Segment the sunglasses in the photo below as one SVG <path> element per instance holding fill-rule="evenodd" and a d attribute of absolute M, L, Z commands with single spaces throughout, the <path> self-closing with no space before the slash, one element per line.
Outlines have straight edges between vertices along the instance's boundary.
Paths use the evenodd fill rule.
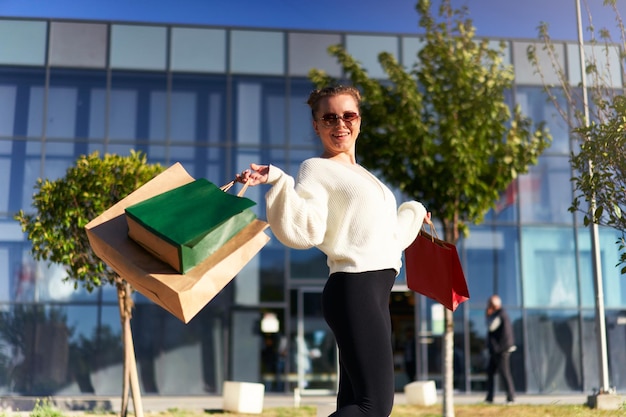
<path fill-rule="evenodd" d="M 342 115 L 335 114 L 333 113 L 329 113 L 325 114 L 319 119 L 325 127 L 331 127 L 339 125 L 339 119 L 343 120 L 346 125 L 351 126 L 353 122 L 360 118 L 359 114 L 355 112 L 346 112 Z"/>

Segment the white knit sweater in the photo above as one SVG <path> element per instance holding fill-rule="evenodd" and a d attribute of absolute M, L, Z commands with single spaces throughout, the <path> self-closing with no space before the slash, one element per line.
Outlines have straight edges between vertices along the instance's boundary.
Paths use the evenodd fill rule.
<path fill-rule="evenodd" d="M 386 186 L 364 168 L 358 165 L 348 165 L 330 159 L 312 158 L 302 162 L 296 181 L 280 169 L 272 165 L 269 170 L 268 183 L 273 185 L 266 195 L 268 221 L 274 235 L 286 246 L 297 249 L 319 248 L 326 255 L 331 274 L 335 272 L 361 272 L 393 268 L 398 273 L 400 269 L 402 251 L 412 243 L 421 227 L 426 211 L 421 203 L 414 201 L 406 202 L 397 207 L 395 197 Z"/>

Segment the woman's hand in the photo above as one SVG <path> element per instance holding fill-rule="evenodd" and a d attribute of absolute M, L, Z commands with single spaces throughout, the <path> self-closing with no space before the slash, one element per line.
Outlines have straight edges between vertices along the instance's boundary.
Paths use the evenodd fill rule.
<path fill-rule="evenodd" d="M 252 163 L 250 165 L 250 169 L 245 170 L 241 174 L 237 174 L 235 178 L 237 182 L 246 183 L 250 186 L 253 186 L 266 183 L 268 178 L 269 170 L 269 165 L 259 165 Z"/>
<path fill-rule="evenodd" d="M 431 212 L 427 212 L 424 218 L 424 223 L 428 224 L 428 225 L 432 224 L 431 217 Z"/>

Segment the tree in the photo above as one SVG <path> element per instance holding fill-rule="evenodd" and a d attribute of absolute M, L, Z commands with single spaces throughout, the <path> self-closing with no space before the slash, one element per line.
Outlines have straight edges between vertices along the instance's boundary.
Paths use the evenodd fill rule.
<path fill-rule="evenodd" d="M 518 106 L 511 109 L 507 102 L 505 92 L 513 86 L 513 69 L 503 63 L 503 43 L 498 50 L 491 49 L 487 40 L 475 40 L 475 31 L 466 9 L 454 10 L 448 0 L 442 0 L 438 14 L 439 20 L 432 14 L 430 0 L 419 0 L 416 7 L 419 16 L 419 25 L 424 31 L 424 44 L 418 55 L 418 62 L 408 71 L 389 53 L 381 53 L 378 58 L 389 79 L 383 81 L 371 79 L 361 65 L 340 46 L 331 46 L 328 51 L 337 58 L 350 82 L 363 92 L 362 115 L 364 121 L 357 150 L 361 163 L 378 171 L 389 184 L 423 203 L 443 225 L 445 241 L 456 244 L 461 234 L 467 235 L 469 224 L 481 222 L 489 209 L 495 207 L 498 197 L 518 175 L 527 171 L 550 142 L 550 137 L 541 125 L 534 128 L 532 120 L 523 116 Z M 444 391 L 443 412 L 446 417 L 454 416 L 453 397 L 453 313 L 446 309 L 444 343 Z M 309 75 L 317 86 L 336 82 L 322 71 L 312 70 Z"/>
<path fill-rule="evenodd" d="M 87 223 L 162 171 L 163 167 L 157 164 L 146 164 L 146 155 L 132 151 L 128 157 L 108 154 L 101 158 L 98 152 L 79 157 L 74 166 L 67 169 L 65 177 L 53 181 L 38 179 L 35 187 L 37 191 L 33 198 L 34 214 L 28 214 L 21 209 L 15 216 L 32 245 L 31 251 L 35 259 L 65 265 L 67 273 L 65 280 L 73 281 L 76 289 L 80 283 L 89 292 L 104 284 L 115 285 L 117 289 L 124 344 L 124 374 L 121 415 L 126 416 L 128 401 L 128 382 L 132 387 L 136 415 L 141 415 L 138 386 L 136 382 L 136 371 L 130 321 L 133 304 L 131 286 L 127 283 L 98 258 L 92 250 L 84 228 Z"/>
<path fill-rule="evenodd" d="M 620 258 L 621 274 L 626 274 L 626 121 L 626 97 L 617 95 L 609 107 L 612 111 L 602 123 L 593 123 L 575 130 L 587 139 L 581 143 L 578 153 L 571 156 L 572 167 L 578 172 L 572 179 L 577 192 L 572 203 L 571 210 L 585 212 L 584 222 L 585 226 L 594 223 L 614 228 L 621 231 L 621 237 L 616 243 L 621 253 Z M 586 202 L 594 201 L 596 209 L 591 213 L 583 207 L 590 207 Z M 588 169 L 590 164 L 594 169 Z"/>
<path fill-rule="evenodd" d="M 572 180 L 575 192 L 570 211 L 584 213 L 584 225 L 588 226 L 593 223 L 614 228 L 621 232 L 621 237 L 616 243 L 621 253 L 618 266 L 622 265 L 621 273 L 626 275 L 626 219 L 623 214 L 626 209 L 626 175 L 625 134 L 626 111 L 622 81 L 626 75 L 623 65 L 616 68 L 611 63 L 621 63 L 626 55 L 626 31 L 615 0 L 603 0 L 603 6 L 611 8 L 615 15 L 616 26 L 614 30 L 603 28 L 597 29 L 592 24 L 586 29 L 591 39 L 586 44 L 582 66 L 586 83 L 572 84 L 561 62 L 558 51 L 549 34 L 549 27 L 545 22 L 539 25 L 539 35 L 542 50 L 552 67 L 548 69 L 556 78 L 556 86 L 548 80 L 546 69 L 542 68 L 537 47 L 532 44 L 528 49 L 528 58 L 543 81 L 545 91 L 578 142 L 579 148 L 572 152 L 570 159 L 574 173 Z M 591 11 L 585 0 L 588 21 L 593 22 Z M 562 91 L 566 103 L 558 100 L 556 91 Z M 614 41 L 612 33 L 616 33 L 621 41 Z"/>

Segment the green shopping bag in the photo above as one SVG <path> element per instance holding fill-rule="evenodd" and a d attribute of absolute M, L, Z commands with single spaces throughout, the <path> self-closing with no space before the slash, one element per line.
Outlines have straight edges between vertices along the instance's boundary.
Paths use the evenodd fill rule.
<path fill-rule="evenodd" d="M 257 203 L 240 196 L 229 194 L 205 179 L 199 179 L 125 208 L 129 237 L 161 260 L 169 264 L 177 271 L 184 274 L 216 251 L 246 226 L 256 219 L 256 215 L 249 209 Z"/>

